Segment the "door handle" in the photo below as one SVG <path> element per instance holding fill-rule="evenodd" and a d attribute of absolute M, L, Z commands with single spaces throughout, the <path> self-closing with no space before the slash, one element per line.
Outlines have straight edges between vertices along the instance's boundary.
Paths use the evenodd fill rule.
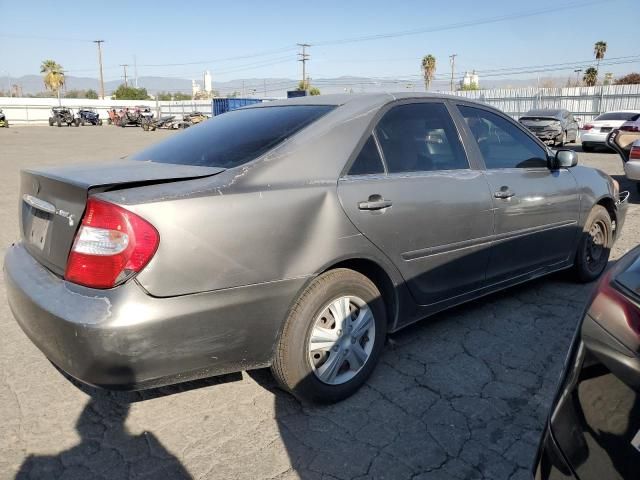
<path fill-rule="evenodd" d="M 508 186 L 502 186 L 498 192 L 497 190 L 494 194 L 495 199 L 496 198 L 503 199 L 508 199 L 516 195 L 515 194 L 515 193 L 510 190 Z"/>
<path fill-rule="evenodd" d="M 386 200 L 380 195 L 376 194 L 376 195 L 370 195 L 367 201 L 360 201 L 358 204 L 358 208 L 361 210 L 380 210 L 392 206 L 392 201 Z"/>

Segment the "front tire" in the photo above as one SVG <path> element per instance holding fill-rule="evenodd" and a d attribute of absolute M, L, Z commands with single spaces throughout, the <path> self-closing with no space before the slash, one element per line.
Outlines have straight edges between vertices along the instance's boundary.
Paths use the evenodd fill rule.
<path fill-rule="evenodd" d="M 387 323 L 384 302 L 378 289 L 367 277 L 349 269 L 335 269 L 321 275 L 308 286 L 293 306 L 277 345 L 271 370 L 281 387 L 305 402 L 322 403 L 333 403 L 349 397 L 359 389 L 372 372 L 380 357 L 384 344 Z"/>
<path fill-rule="evenodd" d="M 613 244 L 613 231 L 611 218 L 607 210 L 602 205 L 595 205 L 591 211 L 585 223 L 578 246 L 574 266 L 574 270 L 578 281 L 586 283 L 597 279 L 602 273 L 607 265 L 611 248 Z"/>

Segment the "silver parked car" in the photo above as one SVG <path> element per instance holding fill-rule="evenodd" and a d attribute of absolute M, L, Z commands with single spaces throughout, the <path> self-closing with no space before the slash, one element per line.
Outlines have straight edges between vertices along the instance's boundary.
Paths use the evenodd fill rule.
<path fill-rule="evenodd" d="M 22 237 L 5 255 L 5 275 L 10 306 L 23 330 L 54 364 L 83 382 L 108 388 L 143 388 L 269 365 L 281 385 L 303 400 L 329 402 L 347 397 L 363 384 L 380 357 L 386 334 L 452 306 L 561 269 L 573 268 L 580 282 L 596 279 L 606 266 L 610 249 L 624 224 L 627 193 L 620 194 L 617 183 L 604 173 L 577 165 L 576 153 L 566 149 L 553 153 L 521 125 L 495 109 L 455 97 L 412 94 L 308 97 L 260 104 L 220 115 L 125 159 L 110 163 L 22 171 L 20 218 Z"/>
<path fill-rule="evenodd" d="M 571 112 L 565 109 L 538 109 L 531 110 L 518 120 L 543 141 L 550 141 L 563 147 L 566 143 L 576 142 L 579 137 L 579 129 L 578 122 Z"/>

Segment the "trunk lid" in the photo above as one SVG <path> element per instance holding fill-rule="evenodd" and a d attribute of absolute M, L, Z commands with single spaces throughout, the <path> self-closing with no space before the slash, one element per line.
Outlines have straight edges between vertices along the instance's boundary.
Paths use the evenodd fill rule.
<path fill-rule="evenodd" d="M 619 154 L 624 162 L 629 161 L 631 149 L 634 143 L 640 139 L 640 132 L 632 132 L 615 129 L 607 136 L 606 144 Z"/>
<path fill-rule="evenodd" d="M 84 211 L 88 194 L 103 191 L 206 177 L 223 172 L 224 168 L 195 166 L 124 160 L 107 163 L 23 170 L 21 174 L 20 206 L 19 211 L 21 236 L 25 246 L 34 258 L 56 274 L 63 275 L 66 267 L 67 258 Z"/>

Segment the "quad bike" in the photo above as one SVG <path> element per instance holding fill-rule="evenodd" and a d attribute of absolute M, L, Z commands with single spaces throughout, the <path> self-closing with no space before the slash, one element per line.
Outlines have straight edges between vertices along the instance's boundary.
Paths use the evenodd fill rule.
<path fill-rule="evenodd" d="M 98 114 L 95 109 L 82 107 L 78 111 L 77 118 L 82 126 L 87 124 L 92 125 L 102 126 L 102 119 L 100 119 Z"/>
<path fill-rule="evenodd" d="M 119 119 L 119 125 L 124 128 L 128 125 L 142 126 L 143 124 L 148 122 L 153 119 L 153 114 L 148 106 L 137 106 L 132 110 L 125 108 L 121 113 Z"/>
<path fill-rule="evenodd" d="M 61 127 L 63 123 L 69 126 L 74 126 L 78 127 L 80 124 L 80 120 L 74 117 L 72 110 L 66 107 L 60 107 L 54 107 L 51 109 L 52 115 L 49 119 L 49 126 L 53 126 L 55 124 L 59 127 Z"/>
<path fill-rule="evenodd" d="M 2 110 L 1 108 L 0 111 L 0 128 L 9 128 L 9 123 L 5 115 Z"/>

